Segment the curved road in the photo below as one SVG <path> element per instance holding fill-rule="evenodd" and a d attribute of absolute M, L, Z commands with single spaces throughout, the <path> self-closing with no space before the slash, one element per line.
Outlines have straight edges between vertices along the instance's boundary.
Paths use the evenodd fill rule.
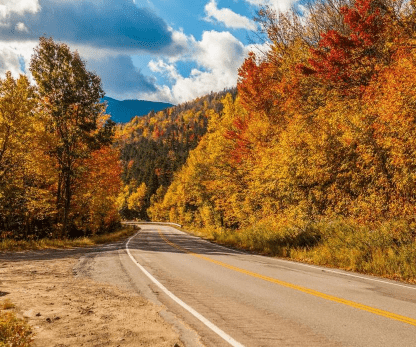
<path fill-rule="evenodd" d="M 163 304 L 166 308 L 163 316 L 181 331 L 183 339 L 187 345 L 224 346 L 326 346 L 416 346 L 416 287 L 378 278 L 244 253 L 213 244 L 189 235 L 169 226 L 141 224 L 141 230 L 126 244 L 126 249 L 88 255 L 81 262 L 77 271 L 98 280 L 112 282 L 138 292 L 155 302 Z M 209 322 L 208 326 L 179 304 L 178 300 Z"/>

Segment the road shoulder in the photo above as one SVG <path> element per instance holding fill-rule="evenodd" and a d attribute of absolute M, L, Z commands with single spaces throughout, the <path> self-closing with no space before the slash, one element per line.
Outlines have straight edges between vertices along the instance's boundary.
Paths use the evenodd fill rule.
<path fill-rule="evenodd" d="M 32 326 L 36 335 L 34 345 L 39 347 L 90 346 L 183 346 L 175 329 L 164 321 L 159 314 L 160 307 L 146 300 L 132 291 L 127 291 L 108 284 L 99 283 L 87 278 L 75 278 L 73 269 L 78 262 L 78 257 L 59 258 L 48 260 L 33 260 L 28 256 L 29 260 L 9 261 L 3 259 L 0 264 L 0 291 L 2 295 L 1 299 L 9 298 L 16 305 L 19 315 L 27 319 L 28 323 Z"/>

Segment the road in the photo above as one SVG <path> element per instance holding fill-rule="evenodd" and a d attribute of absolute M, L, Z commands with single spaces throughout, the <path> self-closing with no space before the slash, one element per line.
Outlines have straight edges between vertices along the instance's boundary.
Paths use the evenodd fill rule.
<path fill-rule="evenodd" d="M 186 345 L 225 346 L 386 346 L 416 346 L 416 286 L 348 272 L 244 253 L 213 244 L 182 232 L 170 226 L 141 224 L 141 229 L 126 245 L 125 249 L 104 253 L 90 254 L 81 261 L 78 271 L 100 281 L 110 282 L 138 292 L 155 302 L 163 304 L 166 309 L 163 317 L 178 328 Z"/>

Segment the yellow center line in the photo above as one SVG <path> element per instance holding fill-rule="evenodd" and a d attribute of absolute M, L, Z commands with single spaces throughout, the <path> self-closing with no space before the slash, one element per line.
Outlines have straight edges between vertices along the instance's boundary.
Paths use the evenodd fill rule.
<path fill-rule="evenodd" d="M 349 306 L 361 310 L 408 324 L 416 326 L 416 319 L 400 315 L 355 302 L 327 294 L 301 286 L 293 284 L 270 277 L 230 265 L 226 263 L 212 259 L 185 249 L 167 239 L 159 230 L 160 237 L 169 245 L 183 252 L 207 261 L 232 270 L 238 272 L 273 283 L 305 293 L 327 300 Z"/>

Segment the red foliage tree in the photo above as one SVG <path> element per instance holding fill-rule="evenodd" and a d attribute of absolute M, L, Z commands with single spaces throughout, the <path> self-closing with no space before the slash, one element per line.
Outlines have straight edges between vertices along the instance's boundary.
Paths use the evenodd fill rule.
<path fill-rule="evenodd" d="M 347 94 L 361 91 L 367 86 L 375 72 L 379 63 L 386 59 L 386 55 L 383 51 L 386 35 L 387 25 L 391 16 L 379 0 L 356 0 L 352 8 L 344 6 L 341 10 L 345 22 L 350 32 L 346 35 L 334 30 L 330 30 L 322 35 L 317 48 L 310 49 L 312 56 L 309 61 L 310 66 L 299 65 L 300 70 L 306 75 L 314 74 L 322 80 L 326 81 L 333 87 L 342 90 Z"/>
<path fill-rule="evenodd" d="M 257 58 L 253 52 L 250 52 L 243 64 L 239 69 L 238 73 L 239 77 L 237 86 L 241 101 L 245 108 L 251 112 L 260 110 L 263 111 L 268 112 L 273 105 L 273 91 L 270 87 L 275 80 L 272 72 L 276 70 L 268 60 L 258 63 L 256 62 Z"/>

